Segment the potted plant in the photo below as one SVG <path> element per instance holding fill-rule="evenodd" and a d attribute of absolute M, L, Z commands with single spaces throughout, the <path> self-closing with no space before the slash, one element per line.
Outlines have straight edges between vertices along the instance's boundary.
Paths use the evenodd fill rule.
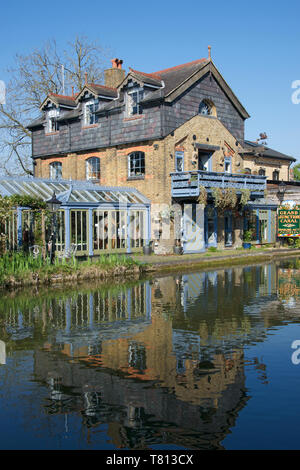
<path fill-rule="evenodd" d="M 248 230 L 244 232 L 243 239 L 243 248 L 248 249 L 250 249 L 251 248 L 252 234 L 251 230 Z"/>

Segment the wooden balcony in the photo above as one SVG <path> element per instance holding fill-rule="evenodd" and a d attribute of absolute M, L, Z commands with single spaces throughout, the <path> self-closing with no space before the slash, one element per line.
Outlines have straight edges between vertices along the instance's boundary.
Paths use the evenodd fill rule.
<path fill-rule="evenodd" d="M 191 171 L 189 172 L 183 172 L 171 173 L 171 189 L 173 198 L 180 198 L 195 197 L 199 196 L 200 188 L 202 185 L 209 192 L 214 188 L 235 188 L 238 192 L 244 189 L 250 190 L 252 196 L 263 197 L 266 186 L 266 177 L 264 176 L 243 174 L 234 174 L 213 172 L 201 171 Z"/>

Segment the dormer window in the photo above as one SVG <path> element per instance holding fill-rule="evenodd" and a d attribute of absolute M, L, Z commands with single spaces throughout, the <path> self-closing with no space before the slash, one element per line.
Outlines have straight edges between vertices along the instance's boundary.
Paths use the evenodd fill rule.
<path fill-rule="evenodd" d="M 139 88 L 134 88 L 130 91 L 128 91 L 127 96 L 127 114 L 128 116 L 139 115 L 143 113 L 142 106 L 141 104 L 140 104 L 144 97 L 144 90 Z"/>
<path fill-rule="evenodd" d="M 86 126 L 93 125 L 98 123 L 98 117 L 96 114 L 97 109 L 98 111 L 99 105 L 99 101 L 98 99 L 94 99 L 87 102 L 84 106 L 84 125 Z"/>
<path fill-rule="evenodd" d="M 53 109 L 47 112 L 47 123 L 46 132 L 49 133 L 53 133 L 58 131 L 59 129 L 59 125 L 57 120 L 59 116 L 59 110 L 57 109 Z"/>

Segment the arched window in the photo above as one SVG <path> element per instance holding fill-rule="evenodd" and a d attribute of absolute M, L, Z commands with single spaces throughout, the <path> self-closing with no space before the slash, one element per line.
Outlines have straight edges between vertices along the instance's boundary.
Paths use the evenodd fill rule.
<path fill-rule="evenodd" d="M 278 170 L 274 170 L 272 175 L 272 179 L 276 181 L 280 180 L 279 179 L 279 172 Z"/>
<path fill-rule="evenodd" d="M 92 181 L 96 181 L 100 180 L 100 159 L 97 157 L 91 157 L 86 160 L 86 179 Z"/>
<path fill-rule="evenodd" d="M 62 163 L 60 162 L 53 162 L 49 164 L 50 179 L 57 179 L 62 178 Z"/>
<path fill-rule="evenodd" d="M 131 177 L 143 177 L 145 174 L 145 156 L 144 152 L 143 152 L 137 151 L 139 152 L 134 152 L 128 155 L 128 176 Z"/>
<path fill-rule="evenodd" d="M 198 114 L 206 116 L 216 116 L 216 110 L 215 106 L 212 101 L 206 99 L 202 101 L 201 102 L 199 106 L 198 113 Z"/>
<path fill-rule="evenodd" d="M 251 169 L 249 168 L 245 168 L 244 171 L 245 174 L 251 174 Z"/>
<path fill-rule="evenodd" d="M 261 168 L 260 167 L 258 174 L 261 176 L 265 176 L 266 174 L 266 173 L 265 169 Z"/>

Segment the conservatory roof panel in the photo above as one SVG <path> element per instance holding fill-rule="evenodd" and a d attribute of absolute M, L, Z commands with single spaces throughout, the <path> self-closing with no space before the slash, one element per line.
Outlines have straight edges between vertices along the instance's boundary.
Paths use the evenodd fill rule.
<path fill-rule="evenodd" d="M 22 195 L 27 195 L 40 198 L 45 201 L 51 198 L 54 191 L 57 197 L 66 205 L 77 203 L 90 205 L 101 204 L 150 204 L 149 200 L 135 188 L 123 187 L 108 187 L 95 185 L 94 183 L 83 181 L 40 179 L 33 177 L 12 177 L 0 176 L 0 196 L 9 196 L 17 194 Z"/>

